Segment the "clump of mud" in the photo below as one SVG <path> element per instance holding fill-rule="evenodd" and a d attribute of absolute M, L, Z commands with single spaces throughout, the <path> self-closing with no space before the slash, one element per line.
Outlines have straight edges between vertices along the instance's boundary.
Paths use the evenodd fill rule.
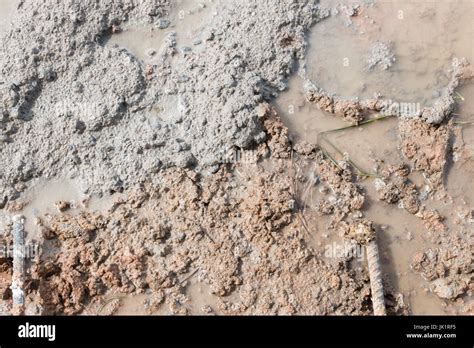
<path fill-rule="evenodd" d="M 101 296 L 113 290 L 125 294 L 147 294 L 161 299 L 149 311 L 155 310 L 165 301 L 171 314 L 188 314 L 186 291 L 189 279 L 195 277 L 209 286 L 210 292 L 217 297 L 216 307 L 212 311 L 229 314 L 371 314 L 368 276 L 363 269 L 356 272 L 349 265 L 349 259 L 342 258 L 334 264 L 325 262 L 310 246 L 303 224 L 296 216 L 297 203 L 289 181 L 278 180 L 278 176 L 287 172 L 292 152 L 286 129 L 267 106 L 259 111 L 269 140 L 255 150 L 261 159 L 270 157 L 274 166 L 271 171 L 254 163 L 223 168 L 213 176 L 202 176 L 188 169 L 168 169 L 162 175 L 162 184 L 157 186 L 146 182 L 124 198 L 116 199 L 105 212 L 71 214 L 67 212 L 39 218 L 37 222 L 42 233 L 43 246 L 57 251 L 42 254 L 38 263 L 33 266 L 28 289 L 34 304 L 39 305 L 43 313 L 58 313 L 73 314 L 82 312 Z M 332 173 L 331 166 L 320 154 L 311 150 L 311 157 L 320 168 L 322 180 L 341 194 L 340 206 L 349 213 L 361 208 L 360 197 L 349 176 L 343 177 Z"/>

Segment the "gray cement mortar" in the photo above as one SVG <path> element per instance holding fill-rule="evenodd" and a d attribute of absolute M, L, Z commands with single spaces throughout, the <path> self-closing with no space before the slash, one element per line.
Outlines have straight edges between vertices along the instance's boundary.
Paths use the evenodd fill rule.
<path fill-rule="evenodd" d="M 75 0 L 20 0 L 11 28 L 0 40 L 0 205 L 17 198 L 33 178 L 70 178 L 78 180 L 84 193 L 100 193 L 121 190 L 145 180 L 159 180 L 159 170 L 172 166 L 193 167 L 202 172 L 213 171 L 228 150 L 237 147 L 249 147 L 266 139 L 254 111 L 258 104 L 274 96 L 286 87 L 286 80 L 292 72 L 295 61 L 303 57 L 305 50 L 305 32 L 316 22 L 329 14 L 311 1 L 273 0 L 241 0 L 225 1 L 216 10 L 218 14 L 205 27 L 204 39 L 199 49 L 178 49 L 172 31 L 159 51 L 153 67 L 153 74 L 147 75 L 148 67 L 124 49 L 103 44 L 114 28 L 128 21 L 140 22 L 160 26 L 166 19 L 172 5 L 165 0 L 117 0 L 113 1 Z M 173 107 L 167 120 L 157 119 L 152 109 L 165 102 Z"/>

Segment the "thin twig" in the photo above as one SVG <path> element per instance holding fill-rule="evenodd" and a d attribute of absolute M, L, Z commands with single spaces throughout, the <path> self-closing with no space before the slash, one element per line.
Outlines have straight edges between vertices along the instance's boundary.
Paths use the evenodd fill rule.
<path fill-rule="evenodd" d="M 97 311 L 97 315 L 101 315 L 102 311 L 104 310 L 106 306 L 116 300 L 122 301 L 121 300 L 126 297 L 122 295 L 118 295 L 120 296 L 114 296 L 106 300 L 105 301 L 99 308 Z"/>
<path fill-rule="evenodd" d="M 474 121 L 457 121 L 453 123 L 455 124 L 454 125 L 464 126 L 465 125 L 474 125 Z"/>
<path fill-rule="evenodd" d="M 181 281 L 180 282 L 179 284 L 180 286 L 187 281 L 192 278 L 195 274 L 199 272 L 199 269 L 196 269 L 196 270 L 191 273 L 191 274 L 186 277 Z"/>

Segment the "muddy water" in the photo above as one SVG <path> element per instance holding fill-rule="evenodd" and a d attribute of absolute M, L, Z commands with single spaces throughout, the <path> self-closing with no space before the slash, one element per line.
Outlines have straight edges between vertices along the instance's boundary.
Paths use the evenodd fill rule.
<path fill-rule="evenodd" d="M 458 124 L 459 132 L 459 137 L 455 142 L 464 148 L 459 157 L 454 159 L 454 162 L 449 165 L 446 182 L 448 191 L 454 199 L 469 206 L 474 210 L 474 188 L 472 184 L 472 178 L 474 178 L 474 83 L 463 87 L 458 90 L 459 94 L 457 98 L 457 108 L 455 112 L 455 120 Z"/>
<path fill-rule="evenodd" d="M 169 34 L 166 30 L 152 28 L 148 27 L 138 26 L 134 27 L 130 26 L 125 26 L 122 32 L 112 35 L 107 42 L 107 45 L 117 45 L 122 48 L 126 49 L 137 58 L 142 61 L 147 63 L 152 62 L 154 53 L 161 48 L 164 41 Z M 141 38 L 138 41 L 137 38 Z"/>
<path fill-rule="evenodd" d="M 428 233 L 421 220 L 395 205 L 391 205 L 378 201 L 373 180 L 367 180 L 360 183 L 366 194 L 366 203 L 362 210 L 364 216 L 373 222 L 377 234 L 381 261 L 385 284 L 394 292 L 403 294 L 403 301 L 408 304 L 412 314 L 421 315 L 430 315 L 447 314 L 444 301 L 430 291 L 430 285 L 416 274 L 412 272 L 410 265 L 415 254 L 430 247 L 436 248 L 430 242 Z M 334 229 L 329 228 L 329 218 L 315 214 L 314 206 L 322 197 L 331 201 L 331 192 L 324 193 L 320 189 L 322 185 L 318 184 L 305 194 L 300 194 L 301 200 L 306 204 L 306 209 L 297 216 L 305 221 L 307 238 L 316 253 L 330 263 L 336 262 L 342 258 L 349 256 L 353 257 L 352 265 L 354 268 L 361 267 L 366 267 L 366 249 L 361 247 L 351 248 L 349 243 Z"/>
<path fill-rule="evenodd" d="M 189 300 L 179 306 L 187 309 L 189 315 L 219 314 L 218 305 L 218 299 L 215 295 L 211 294 L 209 286 L 203 283 L 196 281 L 192 281 L 186 288 L 186 296 Z M 121 298 L 120 306 L 115 314 L 116 315 L 150 315 L 164 316 L 173 315 L 169 304 L 163 303 L 155 310 L 150 313 L 148 308 L 152 296 L 145 294 L 139 294 L 141 295 L 123 296 Z M 205 310 L 206 306 L 212 308 L 212 313 L 207 313 Z"/>
<path fill-rule="evenodd" d="M 373 221 L 377 234 L 383 273 L 388 282 L 397 292 L 401 292 L 405 297 L 405 301 L 409 303 L 411 312 L 418 315 L 439 314 L 444 314 L 443 301 L 434 294 L 429 292 L 429 284 L 411 271 L 410 264 L 415 253 L 429 247 L 430 243 L 427 237 L 427 231 L 419 219 L 396 206 L 372 200 L 376 195 L 373 183 L 368 181 L 363 184 L 368 196 L 368 201 L 364 210 L 364 214 L 369 220 Z"/>
<path fill-rule="evenodd" d="M 394 164 L 401 160 L 398 148 L 397 119 L 387 119 L 363 126 L 326 134 L 327 140 L 345 155 L 341 156 L 327 141 L 321 142 L 321 132 L 347 127 L 347 123 L 332 115 L 322 112 L 305 100 L 302 88 L 304 80 L 295 76 L 290 82 L 290 88 L 276 100 L 276 106 L 296 140 L 302 140 L 312 143 L 320 142 L 321 146 L 336 159 L 349 158 L 364 172 L 376 173 L 378 160 Z M 376 224 L 378 229 L 384 274 L 396 291 L 403 293 L 414 314 L 443 314 L 442 301 L 425 291 L 427 285 L 420 281 L 419 277 L 410 271 L 410 262 L 415 252 L 426 247 L 425 241 L 422 237 L 426 231 L 418 219 L 394 206 L 390 206 L 373 201 L 376 195 L 373 189 L 373 180 L 366 180 L 364 184 L 369 202 L 364 209 L 364 214 Z M 327 250 L 341 250 L 345 240 L 333 230 L 328 230 L 324 217 L 315 216 L 310 210 L 315 200 L 323 194 L 316 188 L 303 198 L 310 208 L 305 215 L 310 231 L 312 246 L 324 256 Z M 356 263 L 363 264 L 359 257 L 364 255 L 356 254 Z"/>
<path fill-rule="evenodd" d="M 114 202 L 120 198 L 124 198 L 124 194 L 116 193 L 112 195 L 105 195 L 100 197 L 95 195 L 85 194 L 79 180 L 65 179 L 61 179 L 45 180 L 41 179 L 31 183 L 30 187 L 22 194 L 20 200 L 26 204 L 19 213 L 25 217 L 25 228 L 28 238 L 36 238 L 38 230 L 35 222 L 36 218 L 49 214 L 53 215 L 58 213 L 57 202 L 62 201 L 69 204 L 68 214 L 77 214 L 82 211 L 99 212 L 104 213 L 113 206 Z M 0 210 L 0 233 L 4 223 L 9 221 L 12 215 Z"/>
<path fill-rule="evenodd" d="M 336 160 L 349 159 L 365 172 L 376 173 L 378 161 L 394 164 L 402 162 L 398 145 L 397 119 L 388 119 L 363 126 L 324 134 L 325 132 L 350 126 L 341 120 L 316 108 L 304 99 L 304 78 L 310 79 L 330 92 L 345 96 L 372 97 L 376 92 L 399 102 L 430 104 L 447 82 L 444 72 L 453 57 L 465 57 L 474 64 L 473 26 L 471 20 L 474 10 L 474 1 L 459 0 L 442 2 L 422 1 L 381 1 L 370 7 L 361 7 L 361 13 L 355 17 L 348 17 L 344 12 L 318 23 L 311 32 L 306 64 L 300 73 L 304 77 L 294 76 L 290 79 L 288 90 L 280 95 L 274 103 L 295 139 L 319 144 Z M 410 263 L 415 252 L 428 248 L 431 244 L 426 238 L 427 232 L 420 220 L 395 206 L 391 206 L 376 200 L 372 180 L 361 181 L 367 193 L 368 203 L 363 211 L 364 215 L 376 224 L 385 276 L 391 285 L 405 296 L 413 314 L 442 314 L 446 312 L 444 302 L 428 290 L 428 284 L 410 270 Z M 470 85 L 460 89 L 459 104 L 455 119 L 463 125 L 464 157 L 453 163 L 447 177 L 448 193 L 456 200 L 447 207 L 446 202 L 429 202 L 429 206 L 435 207 L 451 221 L 447 225 L 451 227 L 458 211 L 458 204 L 472 207 L 474 196 L 470 181 L 474 174 L 474 126 L 468 123 L 474 120 L 474 87 Z M 377 67 L 369 71 L 367 60 L 374 44 L 379 41 L 392 43 L 396 60 L 391 68 L 383 71 Z M 323 222 L 307 217 L 315 237 L 314 247 L 324 253 L 323 247 L 329 244 L 342 242 L 340 237 L 328 230 Z M 334 5 L 341 2 L 325 0 L 323 4 Z M 322 141 L 322 134 L 330 141 Z M 422 177 L 418 185 L 424 185 Z"/>
<path fill-rule="evenodd" d="M 288 90 L 280 95 L 275 102 L 277 108 L 285 123 L 290 129 L 296 141 L 301 140 L 314 144 L 319 143 L 333 158 L 338 160 L 347 159 L 352 160 L 363 172 L 372 173 L 376 172 L 376 160 L 383 160 L 390 163 L 395 163 L 400 158 L 397 149 L 398 143 L 397 122 L 395 118 L 384 119 L 367 125 L 324 134 L 324 132 L 352 126 L 336 116 L 324 112 L 305 100 L 303 90 L 303 79 L 295 75 L 290 82 Z"/>
<path fill-rule="evenodd" d="M 358 16 L 348 17 L 343 11 L 317 24 L 312 31 L 309 40 L 310 45 L 307 61 L 307 77 L 332 93 L 347 96 L 370 97 L 379 92 L 388 98 L 402 102 L 429 104 L 447 82 L 447 78 L 443 72 L 453 57 L 464 57 L 474 63 L 474 27 L 472 23 L 474 12 L 474 2 L 470 0 L 448 1 L 402 1 L 375 1 L 373 6 L 363 6 Z M 375 43 L 391 41 L 396 60 L 392 67 L 384 71 L 376 67 L 369 72 L 367 60 Z M 340 2 L 326 0 L 322 3 L 333 5 Z"/>
<path fill-rule="evenodd" d="M 172 23 L 171 27 L 177 34 L 178 45 L 185 46 L 189 46 L 195 44 L 194 40 L 200 40 L 201 30 L 204 25 L 215 16 L 217 15 L 216 8 L 219 3 L 219 0 L 177 0 L 176 5 L 173 9 L 174 13 L 170 16 Z"/>
<path fill-rule="evenodd" d="M 366 194 L 366 203 L 362 211 L 365 217 L 373 222 L 377 234 L 383 272 L 386 285 L 396 293 L 402 293 L 404 302 L 409 304 L 411 313 L 419 315 L 438 314 L 446 314 L 444 302 L 429 290 L 429 284 L 412 271 L 410 266 L 413 256 L 418 252 L 432 246 L 426 229 L 421 220 L 395 205 L 389 205 L 376 199 L 374 180 L 367 180 L 360 183 Z M 307 227 L 306 233 L 307 239 L 314 251 L 328 262 L 333 263 L 347 256 L 353 256 L 352 264 L 353 268 L 366 267 L 366 249 L 361 247 L 351 248 L 349 243 L 334 229 L 329 228 L 329 221 L 328 217 L 317 215 L 314 210 L 315 205 L 322 198 L 331 200 L 331 192 L 325 192 L 321 190 L 322 184 L 316 184 L 309 190 L 299 190 L 301 199 L 306 206 L 302 213 L 298 213 L 298 219 L 304 219 L 304 223 Z"/>
<path fill-rule="evenodd" d="M 286 124 L 292 131 L 293 136 L 298 140 L 304 140 L 313 143 L 317 142 L 317 135 L 321 132 L 343 127 L 348 125 L 343 120 L 328 113 L 321 111 L 308 102 L 305 97 L 303 88 L 304 80 L 296 74 L 289 82 L 287 91 L 281 93 L 275 102 L 277 109 L 284 119 Z"/>
<path fill-rule="evenodd" d="M 172 31 L 176 33 L 178 47 L 191 46 L 196 47 L 202 45 L 202 29 L 204 25 L 216 15 L 216 7 L 219 0 L 176 0 L 169 14 L 164 20 L 169 21 L 169 25 L 160 29 L 158 26 L 142 25 L 135 23 L 127 23 L 122 27 L 123 31 L 113 35 L 107 40 L 106 44 L 111 45 L 115 44 L 130 51 L 134 55 L 141 60 L 147 63 L 153 62 L 154 55 L 162 46 L 164 41 Z"/>
<path fill-rule="evenodd" d="M 57 209 L 54 204 L 59 201 L 70 202 L 72 212 L 78 209 L 81 203 L 82 196 L 80 192 L 79 187 L 74 181 L 68 180 L 56 180 L 54 181 L 40 181 L 33 185 L 22 197 L 28 203 L 20 213 L 25 217 L 25 229 L 28 238 L 37 238 L 38 230 L 35 223 L 35 219 L 46 214 L 57 213 Z"/>

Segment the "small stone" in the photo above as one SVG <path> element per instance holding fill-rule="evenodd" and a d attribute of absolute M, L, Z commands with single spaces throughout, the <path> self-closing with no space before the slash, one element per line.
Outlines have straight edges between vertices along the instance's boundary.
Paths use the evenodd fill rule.
<path fill-rule="evenodd" d="M 161 29 L 167 29 L 169 27 L 170 23 L 171 22 L 167 19 L 160 19 L 158 22 L 158 28 Z"/>
<path fill-rule="evenodd" d="M 39 228 L 41 229 L 40 230 L 41 234 L 45 240 L 51 240 L 56 238 L 56 235 L 48 228 L 43 226 Z"/>
<path fill-rule="evenodd" d="M 55 204 L 55 205 L 59 212 L 64 212 L 70 209 L 71 207 L 71 206 L 70 202 L 61 201 L 57 201 Z"/>
<path fill-rule="evenodd" d="M 40 68 L 38 72 L 38 77 L 49 82 L 53 81 L 56 77 L 56 74 L 52 69 L 48 68 Z"/>
<path fill-rule="evenodd" d="M 111 29 L 113 34 L 119 33 L 123 31 L 122 30 L 120 26 L 118 25 L 113 24 Z"/>
<path fill-rule="evenodd" d="M 444 279 L 438 279 L 432 282 L 432 290 L 440 297 L 444 299 L 451 299 L 455 296 L 453 287 L 447 284 L 446 283 Z"/>
<path fill-rule="evenodd" d="M 156 55 L 156 50 L 152 48 L 151 48 L 146 51 L 146 55 L 151 58 L 152 57 Z"/>
<path fill-rule="evenodd" d="M 202 307 L 202 312 L 206 314 L 212 314 L 213 312 L 213 310 L 211 306 L 207 305 L 206 305 Z"/>

